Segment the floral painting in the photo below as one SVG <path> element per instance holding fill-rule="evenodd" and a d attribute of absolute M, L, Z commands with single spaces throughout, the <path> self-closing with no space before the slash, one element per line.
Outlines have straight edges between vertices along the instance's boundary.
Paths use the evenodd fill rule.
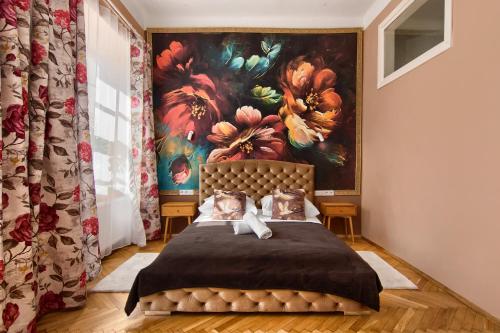
<path fill-rule="evenodd" d="M 198 165 L 204 163 L 252 159 L 280 160 L 316 165 L 316 190 L 334 190 L 352 194 L 359 190 L 359 125 L 360 113 L 357 97 L 360 93 L 359 32 L 293 32 L 287 33 L 222 32 L 218 33 L 198 32 L 171 32 L 151 33 L 153 64 L 153 97 L 155 121 L 155 142 L 158 159 L 159 189 L 168 194 L 175 194 L 184 189 L 198 190 Z"/>

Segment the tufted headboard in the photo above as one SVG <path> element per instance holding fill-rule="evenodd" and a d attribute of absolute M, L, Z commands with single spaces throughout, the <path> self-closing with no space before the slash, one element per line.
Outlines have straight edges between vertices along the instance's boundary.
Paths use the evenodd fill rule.
<path fill-rule="evenodd" d="M 241 160 L 239 161 L 221 162 L 204 164 L 200 165 L 199 203 L 202 204 L 206 198 L 212 195 L 215 189 L 232 190 L 244 191 L 249 196 L 253 198 L 259 206 L 262 197 L 271 193 L 273 189 L 278 187 L 296 189 L 305 189 L 307 198 L 312 201 L 314 194 L 314 166 L 312 165 L 278 161 L 262 160 Z"/>

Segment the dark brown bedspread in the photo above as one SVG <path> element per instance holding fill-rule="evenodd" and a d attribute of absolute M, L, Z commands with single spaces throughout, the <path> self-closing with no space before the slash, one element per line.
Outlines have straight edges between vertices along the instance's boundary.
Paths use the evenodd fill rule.
<path fill-rule="evenodd" d="M 212 287 L 251 290 L 260 289 L 284 289 L 310 291 L 333 294 L 354 300 L 378 311 L 379 307 L 379 293 L 383 289 L 375 271 L 354 251 L 320 224 L 291 222 L 267 223 L 274 235 L 268 240 L 259 240 L 254 234 L 244 235 L 234 235 L 232 225 L 209 226 L 202 223 L 192 224 L 172 240 L 168 244 L 151 265 L 141 270 L 135 279 L 124 310 L 128 315 L 133 311 L 140 297 L 166 290 L 197 287 Z"/>

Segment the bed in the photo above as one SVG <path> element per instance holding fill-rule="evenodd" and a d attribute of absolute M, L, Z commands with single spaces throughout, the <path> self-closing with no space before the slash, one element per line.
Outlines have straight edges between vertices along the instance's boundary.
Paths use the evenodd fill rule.
<path fill-rule="evenodd" d="M 141 310 L 147 315 L 167 315 L 173 312 L 342 312 L 347 315 L 367 314 L 374 310 L 379 311 L 379 294 L 382 288 L 376 272 L 350 248 L 320 224 L 295 222 L 278 222 L 268 223 L 274 236 L 267 240 L 259 240 L 253 235 L 234 235 L 231 222 L 205 222 L 191 224 L 168 244 L 153 263 L 139 272 L 129 295 L 125 309 L 129 315 L 139 302 Z M 314 166 L 280 161 L 245 160 L 200 165 L 200 176 L 199 199 L 200 203 L 213 194 L 215 189 L 244 191 L 258 203 L 262 197 L 269 194 L 277 187 L 305 190 L 307 198 L 312 201 L 314 193 Z"/>

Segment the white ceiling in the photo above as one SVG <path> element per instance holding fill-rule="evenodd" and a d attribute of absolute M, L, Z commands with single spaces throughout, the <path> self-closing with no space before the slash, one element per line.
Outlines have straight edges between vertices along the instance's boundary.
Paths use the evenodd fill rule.
<path fill-rule="evenodd" d="M 143 28 L 154 27 L 271 27 L 294 28 L 330 28 L 353 27 L 367 27 L 373 20 L 391 0 L 121 0 L 138 22 Z"/>

